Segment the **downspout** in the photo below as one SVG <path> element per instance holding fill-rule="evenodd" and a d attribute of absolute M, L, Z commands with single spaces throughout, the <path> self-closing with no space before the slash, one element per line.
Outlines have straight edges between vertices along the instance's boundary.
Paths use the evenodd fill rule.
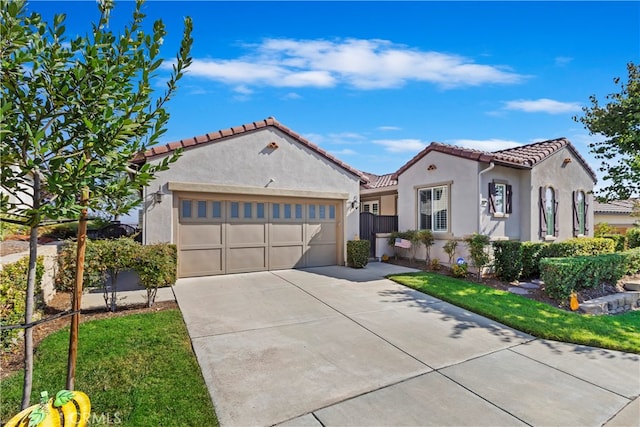
<path fill-rule="evenodd" d="M 482 205 L 482 185 L 481 176 L 485 173 L 491 171 L 495 166 L 493 160 L 488 167 L 482 170 L 478 174 L 478 182 L 479 208 L 477 226 L 477 232 L 480 233 L 481 229 L 481 222 L 483 206 Z"/>

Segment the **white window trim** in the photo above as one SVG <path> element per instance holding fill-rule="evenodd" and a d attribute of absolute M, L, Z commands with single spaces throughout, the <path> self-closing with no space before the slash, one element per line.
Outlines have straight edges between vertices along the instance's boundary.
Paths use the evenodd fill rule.
<path fill-rule="evenodd" d="M 432 190 L 439 188 L 445 188 L 447 193 L 447 206 L 446 210 L 447 214 L 447 228 L 440 230 L 434 230 L 434 221 L 432 221 L 432 226 L 431 231 L 434 233 L 438 233 L 438 235 L 450 232 L 451 228 L 451 182 L 447 183 L 439 183 L 431 185 L 418 186 L 414 187 L 416 191 L 415 193 L 416 201 L 416 221 L 417 229 L 421 231 L 420 218 L 421 213 L 420 210 L 420 191 L 427 190 Z M 433 217 L 433 211 L 432 214 Z"/>

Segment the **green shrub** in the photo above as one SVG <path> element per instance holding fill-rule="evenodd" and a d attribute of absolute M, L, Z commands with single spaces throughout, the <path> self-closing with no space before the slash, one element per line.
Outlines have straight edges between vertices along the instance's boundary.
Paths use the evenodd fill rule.
<path fill-rule="evenodd" d="M 27 282 L 29 258 L 25 257 L 16 262 L 4 265 L 0 271 L 0 318 L 3 326 L 7 325 L 22 324 L 25 319 Z M 41 291 L 41 282 L 44 271 L 43 257 L 39 256 L 36 263 L 36 285 L 34 290 L 35 304 L 35 310 L 37 311 L 43 307 L 43 303 Z M 0 347 L 2 351 L 9 350 L 16 342 L 23 330 L 21 329 L 12 329 L 0 331 Z"/>
<path fill-rule="evenodd" d="M 408 230 L 400 232 L 398 231 L 391 233 L 388 239 L 388 244 L 394 248 L 394 253 L 397 260 L 397 249 L 395 246 L 395 242 L 398 238 L 410 241 L 411 243 L 411 249 L 408 250 L 410 260 L 413 261 L 415 257 L 415 253 L 417 248 L 418 243 L 420 243 L 420 231 L 416 230 Z"/>
<path fill-rule="evenodd" d="M 617 252 L 621 252 L 627 249 L 627 240 L 625 236 L 624 235 L 616 234 L 609 234 L 601 236 L 601 237 L 613 240 L 614 242 L 614 250 Z"/>
<path fill-rule="evenodd" d="M 585 256 L 596 255 L 604 253 L 611 253 L 615 252 L 615 243 L 611 239 L 603 238 L 573 238 L 561 242 L 553 243 L 546 245 L 543 250 L 542 257 L 547 257 L 551 258 L 560 257 Z"/>
<path fill-rule="evenodd" d="M 59 291 L 68 292 L 74 289 L 75 282 L 77 242 L 73 241 L 66 241 L 59 250 L 57 261 L 58 266 L 55 278 L 55 288 Z M 103 247 L 93 241 L 87 239 L 85 249 L 85 255 L 83 279 L 83 288 L 98 288 L 104 286 L 107 273 L 105 265 L 101 261 Z"/>
<path fill-rule="evenodd" d="M 449 264 L 451 267 L 453 263 L 453 259 L 455 256 L 455 254 L 458 243 L 458 241 L 454 239 L 450 239 L 443 245 L 443 249 L 448 256 Z"/>
<path fill-rule="evenodd" d="M 470 257 L 474 266 L 478 269 L 477 280 L 480 281 L 482 276 L 482 268 L 490 262 L 490 256 L 486 249 L 490 245 L 490 240 L 489 236 L 477 233 L 474 233 L 465 239 L 469 250 Z"/>
<path fill-rule="evenodd" d="M 540 269 L 539 264 L 543 254 L 544 248 L 549 244 L 538 242 L 524 242 L 521 244 L 522 260 L 522 269 L 520 278 L 536 278 L 540 277 Z"/>
<path fill-rule="evenodd" d="M 462 278 L 466 278 L 466 277 L 468 273 L 468 266 L 465 262 L 461 264 L 454 264 L 451 268 L 452 273 L 454 277 Z"/>
<path fill-rule="evenodd" d="M 92 244 L 98 247 L 101 255 L 100 262 L 100 270 L 105 270 L 109 279 L 109 285 L 105 282 L 103 288 L 103 294 L 106 308 L 114 313 L 117 309 L 117 286 L 119 273 L 123 271 L 132 269 L 134 266 L 134 256 L 141 251 L 141 245 L 130 238 L 124 237 L 115 239 L 101 240 L 94 241 Z"/>
<path fill-rule="evenodd" d="M 499 279 L 511 282 L 519 278 L 523 268 L 522 244 L 517 241 L 493 241 L 494 255 L 494 265 L 496 274 Z"/>
<path fill-rule="evenodd" d="M 594 288 L 604 283 L 615 284 L 629 270 L 629 255 L 622 253 L 610 253 L 591 256 L 581 256 L 562 258 L 545 258 L 540 261 L 541 277 L 545 284 L 545 289 L 549 296 L 558 299 L 564 299 L 569 297 L 571 292 Z"/>
<path fill-rule="evenodd" d="M 626 233 L 626 237 L 629 249 L 638 248 L 640 248 L 640 228 L 636 227 L 637 228 L 628 229 Z"/>
<path fill-rule="evenodd" d="M 640 246 L 639 248 L 631 249 L 624 252 L 621 254 L 626 258 L 625 269 L 625 275 L 633 275 L 640 274 Z"/>
<path fill-rule="evenodd" d="M 603 237 L 604 235 L 608 235 L 616 233 L 615 232 L 615 228 L 608 223 L 606 222 L 603 222 L 596 224 L 594 228 L 594 237 Z"/>
<path fill-rule="evenodd" d="M 4 241 L 8 237 L 15 235 L 29 235 L 29 229 L 27 226 L 10 222 L 4 221 L 0 221 L 0 241 Z"/>
<path fill-rule="evenodd" d="M 370 251 L 370 240 L 351 240 L 347 242 L 347 262 L 350 267 L 355 268 L 361 268 L 365 267 L 368 263 Z"/>
<path fill-rule="evenodd" d="M 421 230 L 417 232 L 417 236 L 418 241 L 425 245 L 426 253 L 425 260 L 428 264 L 430 260 L 430 250 L 435 241 L 433 234 L 430 230 Z"/>
<path fill-rule="evenodd" d="M 158 288 L 163 287 L 171 286 L 175 283 L 177 275 L 177 246 L 173 244 L 156 244 L 150 245 L 142 246 L 134 258 L 134 263 L 133 268 L 137 273 L 140 279 L 140 285 L 146 289 L 147 295 L 147 306 L 150 307 L 154 304 Z"/>

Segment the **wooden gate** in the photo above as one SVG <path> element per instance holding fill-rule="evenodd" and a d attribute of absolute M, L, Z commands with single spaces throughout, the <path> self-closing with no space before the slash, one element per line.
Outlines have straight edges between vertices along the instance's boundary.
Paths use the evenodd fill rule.
<path fill-rule="evenodd" d="M 360 212 L 360 232 L 359 236 L 361 240 L 370 240 L 370 257 L 374 257 L 376 249 L 376 233 L 390 233 L 398 230 L 398 217 L 395 215 L 375 215 L 369 212 Z"/>

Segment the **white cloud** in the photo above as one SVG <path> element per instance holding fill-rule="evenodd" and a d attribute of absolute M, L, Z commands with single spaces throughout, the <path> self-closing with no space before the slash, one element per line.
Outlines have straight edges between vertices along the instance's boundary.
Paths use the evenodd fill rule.
<path fill-rule="evenodd" d="M 295 100 L 300 99 L 303 97 L 297 93 L 293 92 L 290 92 L 283 96 L 283 99 L 290 100 Z"/>
<path fill-rule="evenodd" d="M 410 152 L 416 154 L 428 145 L 422 141 L 418 139 L 399 139 L 397 140 L 374 140 L 373 143 L 384 147 L 386 151 L 393 153 L 401 153 Z"/>
<path fill-rule="evenodd" d="M 247 46 L 251 53 L 234 59 L 194 59 L 188 70 L 189 75 L 201 77 L 232 84 L 284 87 L 310 87 L 325 88 L 343 85 L 362 90 L 400 87 L 409 82 L 427 82 L 445 88 L 491 84 L 516 84 L 528 78 L 503 66 L 477 64 L 472 59 L 453 54 L 421 50 L 379 39 L 296 40 L 292 39 L 267 39 L 258 44 Z"/>
<path fill-rule="evenodd" d="M 377 129 L 381 131 L 398 131 L 402 129 L 400 127 L 392 126 L 379 126 Z"/>
<path fill-rule="evenodd" d="M 517 147 L 523 145 L 523 144 L 515 141 L 499 139 L 488 139 L 482 140 L 462 139 L 448 141 L 452 144 L 466 148 L 490 152 L 502 150 Z"/>
<path fill-rule="evenodd" d="M 579 103 L 571 102 L 562 102 L 545 98 L 541 98 L 536 100 L 521 100 L 509 101 L 505 103 L 505 109 L 536 113 L 539 112 L 551 114 L 559 114 L 577 112 L 581 110 L 581 106 Z"/>

